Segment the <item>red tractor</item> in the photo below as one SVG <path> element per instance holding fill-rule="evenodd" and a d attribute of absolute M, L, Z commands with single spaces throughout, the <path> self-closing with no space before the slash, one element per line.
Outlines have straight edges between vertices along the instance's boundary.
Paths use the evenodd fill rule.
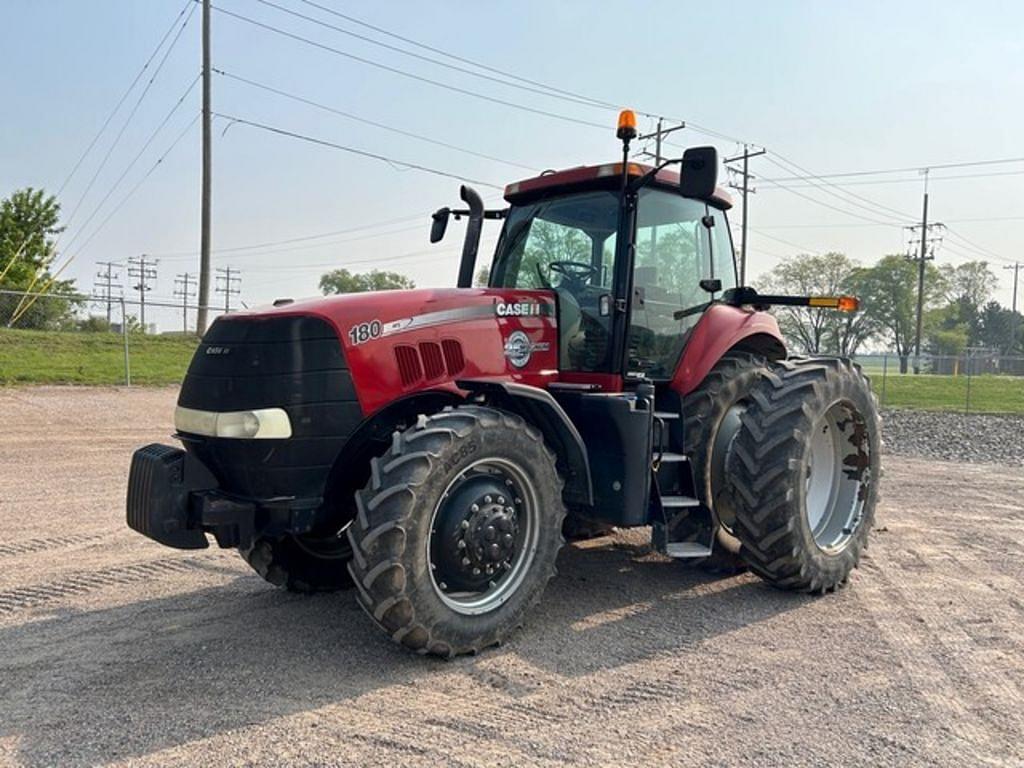
<path fill-rule="evenodd" d="M 880 424 L 868 382 L 852 362 L 839 358 L 790 359 L 769 305 L 792 304 L 856 310 L 853 298 L 765 296 L 737 284 L 726 193 L 716 186 L 718 161 L 714 148 L 690 148 L 682 159 L 653 168 L 627 160 L 635 130 L 624 112 L 622 162 L 545 173 L 505 188 L 506 208 L 487 211 L 474 191 L 463 186 L 464 209 L 434 213 L 431 241 L 441 240 L 450 216 L 468 219 L 457 287 L 276 301 L 272 307 L 222 316 L 207 331 L 184 379 L 174 419 L 182 449 L 156 444 L 139 449 L 132 460 L 127 499 L 128 525 L 164 545 L 186 549 L 207 547 L 210 533 L 221 547 L 232 547 L 271 583 L 304 593 L 354 587 L 360 605 L 393 640 L 419 652 L 451 657 L 496 644 L 521 623 L 552 577 L 563 536 L 649 525 L 654 547 L 669 557 L 716 567 L 744 565 L 780 588 L 825 593 L 845 584 L 867 542 L 879 488 Z M 471 288 L 482 224 L 490 218 L 504 222 L 485 288 Z"/>

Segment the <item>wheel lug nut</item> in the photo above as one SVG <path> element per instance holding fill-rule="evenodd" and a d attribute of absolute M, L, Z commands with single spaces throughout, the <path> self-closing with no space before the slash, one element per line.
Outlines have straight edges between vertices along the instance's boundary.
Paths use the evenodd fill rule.
<path fill-rule="evenodd" d="M 459 540 L 457 543 L 457 548 L 461 550 L 466 548 L 466 544 L 464 540 Z"/>
<path fill-rule="evenodd" d="M 489 504 L 492 503 L 492 496 L 488 495 L 487 494 L 484 498 L 484 502 Z"/>
<path fill-rule="evenodd" d="M 469 558 L 468 557 L 464 557 L 461 562 L 463 566 L 469 566 L 471 562 Z"/>
<path fill-rule="evenodd" d="M 439 588 L 442 590 L 446 590 L 447 588 L 447 584 L 444 582 L 440 582 L 439 584 Z"/>
<path fill-rule="evenodd" d="M 471 512 L 475 513 L 479 511 L 480 508 L 478 504 L 474 503 L 475 504 L 472 504 L 470 508 Z"/>
<path fill-rule="evenodd" d="M 504 496 L 499 495 L 497 498 L 497 501 L 499 505 L 504 505 L 506 500 Z"/>
<path fill-rule="evenodd" d="M 512 487 L 513 485 L 513 483 L 511 479 L 507 479 L 506 478 L 505 483 L 507 487 Z"/>
<path fill-rule="evenodd" d="M 513 543 L 513 537 L 511 534 L 507 533 L 502 536 L 502 541 L 507 547 Z"/>
<path fill-rule="evenodd" d="M 475 576 L 480 574 L 480 569 L 478 568 L 474 568 L 472 573 Z"/>
<path fill-rule="evenodd" d="M 500 547 L 496 543 L 491 545 L 489 549 L 489 553 L 492 558 L 496 559 L 500 556 L 501 552 Z"/>
<path fill-rule="evenodd" d="M 463 530 L 468 529 L 470 526 L 468 520 L 463 520 L 460 525 Z"/>

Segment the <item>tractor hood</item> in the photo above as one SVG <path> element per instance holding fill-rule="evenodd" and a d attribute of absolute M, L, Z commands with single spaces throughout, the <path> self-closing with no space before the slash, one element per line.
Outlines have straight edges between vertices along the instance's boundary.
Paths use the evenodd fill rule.
<path fill-rule="evenodd" d="M 215 329 L 230 324 L 262 325 L 277 319 L 308 317 L 320 320 L 332 328 L 340 341 L 363 413 L 368 415 L 398 398 L 424 390 L 456 390 L 454 379 L 498 377 L 542 387 L 558 376 L 556 301 L 554 291 L 482 288 L 443 288 L 387 291 L 333 296 L 295 301 L 278 301 L 273 305 L 219 317 L 207 336 L 216 336 Z"/>

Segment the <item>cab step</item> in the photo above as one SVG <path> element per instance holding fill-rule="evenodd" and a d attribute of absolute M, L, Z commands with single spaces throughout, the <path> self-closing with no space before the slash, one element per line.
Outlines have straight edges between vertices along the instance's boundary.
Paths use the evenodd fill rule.
<path fill-rule="evenodd" d="M 688 457 L 684 454 L 667 451 L 660 452 L 656 451 L 654 453 L 655 458 L 661 463 L 683 463 L 689 461 Z"/>
<path fill-rule="evenodd" d="M 668 542 L 665 546 L 665 554 L 672 558 L 680 559 L 709 557 L 712 553 L 711 548 L 699 542 L 692 542 Z"/>
<path fill-rule="evenodd" d="M 661 497 L 661 503 L 664 508 L 682 508 L 699 507 L 700 503 L 697 499 L 692 497 L 679 495 L 669 495 Z"/>

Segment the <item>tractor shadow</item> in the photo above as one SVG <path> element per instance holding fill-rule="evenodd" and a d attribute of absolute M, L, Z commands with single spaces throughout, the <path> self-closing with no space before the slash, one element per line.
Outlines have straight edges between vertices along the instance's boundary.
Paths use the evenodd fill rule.
<path fill-rule="evenodd" d="M 0 742 L 15 743 L 19 762 L 28 765 L 84 765 L 135 758 L 226 732 L 349 701 L 369 692 L 413 685 L 431 687 L 431 680 L 464 675 L 479 677 L 497 655 L 510 654 L 556 678 L 581 676 L 669 653 L 692 654 L 699 664 L 702 644 L 806 604 L 808 599 L 771 590 L 749 575 L 720 579 L 660 558 L 639 542 L 618 537 L 567 547 L 540 606 L 503 648 L 448 662 L 415 656 L 392 644 L 368 621 L 349 594 L 302 597 L 275 590 L 247 572 L 210 567 L 225 583 L 191 591 L 92 610 L 66 611 L 28 623 L 0 628 Z"/>

